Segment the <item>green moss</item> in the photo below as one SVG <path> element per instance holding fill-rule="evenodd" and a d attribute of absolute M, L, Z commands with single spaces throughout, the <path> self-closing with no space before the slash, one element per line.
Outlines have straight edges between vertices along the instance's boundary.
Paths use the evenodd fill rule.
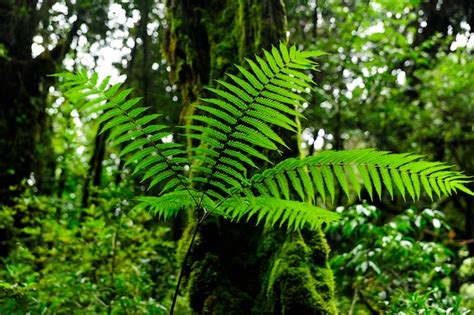
<path fill-rule="evenodd" d="M 283 243 L 276 241 L 282 238 L 273 231 L 267 234 L 261 248 L 263 252 L 272 248 L 279 247 L 272 257 L 270 267 L 262 279 L 263 287 L 254 309 L 254 313 L 267 312 L 282 314 L 337 314 L 334 299 L 334 284 L 333 275 L 327 263 L 329 248 L 321 230 L 314 233 L 306 232 L 302 233 L 294 232 L 288 235 Z M 304 233 L 306 237 L 311 236 L 310 240 L 305 240 Z"/>
<path fill-rule="evenodd" d="M 191 274 L 190 272 L 188 289 L 190 300 L 190 304 L 192 309 L 198 310 L 203 309 L 204 304 L 209 304 L 212 300 L 216 300 L 217 298 L 213 291 L 218 285 L 220 278 L 218 265 L 219 261 L 218 257 L 212 254 L 206 254 L 202 260 L 197 261 L 193 264 Z"/>

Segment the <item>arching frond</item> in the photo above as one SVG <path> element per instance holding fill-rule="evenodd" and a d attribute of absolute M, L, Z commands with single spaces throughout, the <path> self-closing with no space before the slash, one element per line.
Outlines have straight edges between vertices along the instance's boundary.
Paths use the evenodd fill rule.
<path fill-rule="evenodd" d="M 202 207 L 207 211 L 213 214 L 222 216 L 230 220 L 238 221 L 255 219 L 256 224 L 263 223 L 269 226 L 274 226 L 285 227 L 289 229 L 302 229 L 305 225 L 309 228 L 317 228 L 323 223 L 329 223 L 339 219 L 340 215 L 336 213 L 307 203 L 289 200 L 273 198 L 268 196 L 242 196 L 236 195 L 216 204 L 208 197 L 204 195 Z M 137 198 L 138 203 L 134 208 L 146 209 L 157 216 L 166 220 L 176 215 L 179 211 L 194 206 L 194 199 L 199 199 L 201 195 L 194 191 L 192 196 L 186 191 L 169 192 L 159 197 L 141 197 Z"/>
<path fill-rule="evenodd" d="M 192 155 L 191 171 L 185 172 L 185 166 L 190 164 L 182 145 L 172 142 L 163 142 L 162 138 L 172 135 L 167 126 L 154 123 L 159 114 L 149 113 L 147 108 L 139 106 L 140 99 L 128 97 L 133 90 L 122 88 L 121 84 L 109 85 L 109 77 L 99 83 L 97 73 L 89 77 L 85 72 L 59 74 L 63 81 L 62 86 L 66 96 L 88 113 L 100 113 L 99 122 L 113 144 L 122 146 L 120 155 L 125 156 L 134 173 L 140 173 L 143 180 L 149 180 L 149 188 L 159 184 L 163 189 L 158 197 L 138 197 L 138 207 L 145 208 L 166 219 L 173 216 L 181 209 L 195 207 L 236 221 L 253 219 L 271 226 L 278 225 L 298 229 L 304 226 L 315 228 L 323 223 L 339 219 L 336 213 L 312 205 L 317 194 L 324 201 L 328 199 L 334 200 L 338 186 L 349 197 L 353 191 L 359 196 L 363 187 L 371 197 L 381 197 L 384 190 L 391 196 L 398 191 L 404 198 L 408 195 L 414 200 L 419 199 L 423 190 L 431 197 L 451 194 L 458 190 L 473 195 L 466 185 L 472 178 L 452 170 L 445 163 L 421 161 L 421 156 L 410 154 L 397 154 L 369 149 L 345 151 L 326 151 L 310 157 L 287 159 L 248 178 L 263 162 L 271 163 L 265 152 L 282 150 L 287 145 L 275 128 L 298 131 L 297 118 L 301 116 L 297 106 L 305 99 L 301 96 L 311 88 L 312 81 L 304 71 L 315 69 L 316 65 L 311 59 L 322 54 L 318 52 L 304 52 L 280 44 L 279 49 L 275 47 L 252 60 L 247 60 L 248 69 L 237 66 L 241 76 L 228 75 L 229 81 L 219 81 L 220 89 L 209 88 L 214 97 L 203 99 L 197 114 L 190 117 L 193 122 L 186 126 L 187 136 L 200 142 L 200 146 L 187 149 Z"/>
<path fill-rule="evenodd" d="M 326 151 L 316 155 L 300 159 L 296 158 L 288 159 L 264 171 L 253 176 L 246 188 L 253 188 L 263 194 L 278 198 L 282 196 L 287 200 L 293 195 L 297 195 L 303 200 L 311 200 L 316 191 L 324 201 L 328 195 L 333 201 L 338 184 L 346 195 L 350 198 L 350 190 L 355 191 L 359 196 L 363 186 L 372 198 L 375 193 L 381 199 L 383 187 L 393 199 L 394 191 L 398 191 L 404 198 L 407 194 L 414 200 L 420 199 L 422 189 L 432 198 L 434 193 L 439 197 L 443 195 L 450 195 L 458 190 L 473 194 L 464 184 L 471 181 L 470 177 L 456 171 L 448 170 L 452 167 L 444 163 L 422 161 L 420 156 L 411 154 L 395 154 L 384 151 L 377 151 L 371 149 L 334 151 Z"/>
<path fill-rule="evenodd" d="M 253 218 L 255 219 L 257 224 L 261 222 L 268 226 L 273 226 L 277 225 L 280 227 L 284 226 L 289 229 L 302 229 L 305 225 L 309 228 L 314 229 L 318 227 L 323 223 L 327 223 L 340 219 L 339 214 L 310 204 L 305 202 L 274 198 L 269 196 L 233 196 L 222 203 L 219 208 L 225 215 L 229 219 L 239 221 L 244 220 L 248 221 Z"/>
<path fill-rule="evenodd" d="M 89 77 L 84 70 L 75 74 L 64 73 L 55 75 L 63 79 L 61 87 L 65 96 L 72 102 L 78 105 L 82 111 L 88 114 L 96 112 L 102 113 L 98 119 L 101 129 L 100 133 L 109 132 L 108 139 L 115 145 L 121 145 L 120 157 L 127 156 L 126 165 L 132 166 L 133 174 L 141 173 L 142 181 L 149 180 L 148 188 L 151 188 L 159 184 L 163 186 L 162 193 L 172 189 L 180 190 L 189 186 L 189 180 L 183 173 L 184 165 L 189 163 L 182 145 L 177 143 L 169 142 L 163 143 L 162 139 L 172 135 L 168 126 L 154 123 L 160 115 L 147 112 L 148 108 L 139 106 L 140 98 L 129 98 L 132 89 L 123 89 L 120 83 L 108 87 L 109 77 L 100 82 L 96 73 Z"/>
<path fill-rule="evenodd" d="M 177 215 L 180 210 L 190 208 L 195 206 L 195 200 L 199 199 L 200 196 L 197 191 L 191 190 L 181 190 L 169 192 L 157 197 L 151 196 L 138 197 L 136 199 L 137 203 L 134 208 L 145 209 L 165 220 L 167 220 Z M 211 202 L 207 197 L 204 202 L 207 207 Z"/>
<path fill-rule="evenodd" d="M 320 54 L 316 52 L 304 53 L 293 47 L 289 50 L 281 43 L 279 49 L 274 47 L 271 52 L 263 50 L 263 57 L 256 56 L 255 60 L 246 59 L 250 70 L 238 66 L 241 77 L 228 74 L 229 82 L 218 81 L 222 89 L 207 88 L 216 97 L 203 99 L 204 104 L 197 106 L 204 114 L 191 116 L 194 122 L 189 130 L 193 132 L 190 137 L 201 141 L 201 146 L 208 148 L 217 154 L 212 155 L 198 167 L 205 167 L 206 172 L 201 176 L 207 179 L 202 187 L 213 191 L 214 195 L 223 196 L 229 195 L 229 189 L 233 187 L 239 187 L 246 182 L 246 168 L 255 167 L 253 160 L 262 160 L 266 162 L 270 162 L 260 150 L 279 151 L 281 147 L 287 147 L 284 141 L 273 129 L 276 127 L 294 131 L 298 128 L 294 118 L 302 115 L 295 109 L 304 99 L 301 95 L 312 82 L 303 71 L 315 69 L 316 63 L 310 59 Z M 203 126 L 197 125 L 202 122 Z"/>
<path fill-rule="evenodd" d="M 200 192 L 190 189 L 188 190 L 184 190 L 169 192 L 157 197 L 150 196 L 140 197 L 136 198 L 137 203 L 134 208 L 145 209 L 165 220 L 169 219 L 172 217 L 176 216 L 179 211 L 184 209 L 188 209 L 196 206 L 195 200 L 202 200 L 201 207 L 205 212 L 209 212 L 216 215 L 227 216 L 224 210 L 224 208 L 215 203 L 213 199 Z"/>

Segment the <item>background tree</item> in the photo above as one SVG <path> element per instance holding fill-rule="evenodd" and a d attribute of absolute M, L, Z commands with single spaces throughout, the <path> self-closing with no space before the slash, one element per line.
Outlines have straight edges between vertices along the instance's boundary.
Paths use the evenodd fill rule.
<path fill-rule="evenodd" d="M 0 204 L 12 204 L 13 198 L 21 193 L 21 182 L 26 179 L 35 184 L 39 191 L 43 193 L 50 193 L 54 176 L 55 161 L 51 141 L 51 121 L 46 113 L 47 104 L 46 100 L 52 81 L 45 76 L 56 70 L 56 66 L 62 61 L 81 23 L 78 18 L 70 27 L 63 39 L 57 42 L 53 48 L 46 50 L 36 57 L 32 57 L 32 50 L 33 38 L 41 28 L 45 28 L 50 24 L 49 1 L 41 3 L 30 1 L 19 4 L 9 1 L 3 3 L 0 7 L 0 17 L 2 21 L 0 29 L 0 43 L 4 51 L 0 59 L 0 67 L 5 83 L 1 85 L 0 90 L 2 97 L 0 101 L 0 149 L 2 153 L 0 159 Z M 14 232 L 4 228 L 0 228 L 0 237 L 5 240 L 9 240 Z M 0 256 L 5 257 L 8 252 L 8 246 L 3 242 L 0 246 Z M 16 225 L 20 225 L 21 217 L 16 217 Z"/>
<path fill-rule="evenodd" d="M 79 22 L 72 26 L 65 38 L 53 48 L 33 58 L 31 49 L 34 37 L 41 26 L 46 27 L 49 23 L 48 9 L 50 4 L 46 1 L 42 4 L 37 4 L 34 0 L 20 5 L 10 2 L 5 2 L 0 9 L 2 24 L 0 30 L 0 41 L 4 50 L 4 54 L 0 60 L 0 68 L 6 80 L 6 84 L 2 84 L 0 148 L 3 153 L 1 159 L 0 188 L 1 202 L 11 201 L 11 197 L 19 193 L 9 187 L 19 185 L 23 179 L 28 178 L 34 173 L 32 180 L 38 181 L 38 188 L 45 192 L 50 191 L 54 161 L 50 140 L 50 125 L 46 111 L 46 99 L 51 81 L 45 77 L 56 70 L 55 66 L 61 62 L 71 43 L 78 29 Z"/>
<path fill-rule="evenodd" d="M 214 219 L 203 226 L 190 260 L 186 267 L 188 291 L 192 308 L 199 313 L 225 312 L 229 314 L 247 312 L 296 312 L 329 313 L 335 312 L 333 297 L 334 291 L 332 275 L 326 261 L 329 249 L 322 233 L 296 232 L 289 235 L 278 231 L 255 230 L 252 224 L 234 224 Z M 168 3 L 170 24 L 166 37 L 166 51 L 172 70 L 172 77 L 181 89 L 184 108 L 181 115 L 182 119 L 194 113 L 198 97 L 204 96 L 202 85 L 215 84 L 214 80 L 222 76 L 233 63 L 241 63 L 246 56 L 262 47 L 267 48 L 285 38 L 286 20 L 283 2 L 271 0 L 258 2 L 247 1 L 240 3 L 233 1 L 218 3 L 206 1 L 192 7 L 184 1 L 172 1 Z M 190 240 L 190 232 L 195 229 L 195 221 L 191 218 L 181 244 L 183 253 Z M 297 139 L 291 139 L 292 152 L 286 152 L 287 156 L 298 152 Z M 302 246 L 289 246 L 298 241 Z M 291 255 L 298 255 L 299 259 L 293 259 Z M 189 147 L 194 144 L 188 140 Z"/>

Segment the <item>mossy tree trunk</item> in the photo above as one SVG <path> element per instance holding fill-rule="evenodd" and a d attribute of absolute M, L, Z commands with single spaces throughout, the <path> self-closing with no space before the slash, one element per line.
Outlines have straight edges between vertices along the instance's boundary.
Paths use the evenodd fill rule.
<path fill-rule="evenodd" d="M 187 263 L 184 290 L 189 297 L 191 307 L 196 314 L 336 314 L 334 302 L 334 284 L 332 274 L 327 262 L 329 249 L 322 231 L 312 232 L 294 232 L 256 227 L 252 224 L 235 224 L 211 217 L 203 225 Z M 285 15 L 283 3 L 279 0 L 233 0 L 223 1 L 201 0 L 176 0 L 167 2 L 169 26 L 165 38 L 165 51 L 172 70 L 171 79 L 181 88 L 183 107 L 181 118 L 195 112 L 195 102 L 204 94 L 202 86 L 212 84 L 214 79 L 222 78 L 225 72 L 229 72 L 234 63 L 242 64 L 245 57 L 251 56 L 262 48 L 267 48 L 285 38 Z M 188 245 L 196 224 L 192 214 L 180 245 L 182 255 Z M 292 138 L 292 151 L 288 155 L 298 155 L 297 139 Z M 288 140 L 291 135 L 284 135 Z M 188 140 L 188 145 L 194 144 Z"/>

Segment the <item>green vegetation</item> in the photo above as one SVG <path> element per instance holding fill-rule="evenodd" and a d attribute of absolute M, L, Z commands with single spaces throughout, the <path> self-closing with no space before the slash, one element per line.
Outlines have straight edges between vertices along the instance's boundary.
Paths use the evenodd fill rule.
<path fill-rule="evenodd" d="M 140 0 L 119 4 L 79 2 L 20 4 L 8 3 L 0 12 L 5 27 L 0 29 L 0 66 L 7 82 L 1 87 L 0 148 L 5 153 L 0 160 L 0 313 L 219 314 L 376 314 L 467 313 L 472 307 L 473 200 L 472 183 L 472 77 L 471 8 L 458 0 L 452 4 L 415 1 L 287 1 L 232 1 L 195 3 Z M 117 62 L 104 71 L 109 57 Z"/>

